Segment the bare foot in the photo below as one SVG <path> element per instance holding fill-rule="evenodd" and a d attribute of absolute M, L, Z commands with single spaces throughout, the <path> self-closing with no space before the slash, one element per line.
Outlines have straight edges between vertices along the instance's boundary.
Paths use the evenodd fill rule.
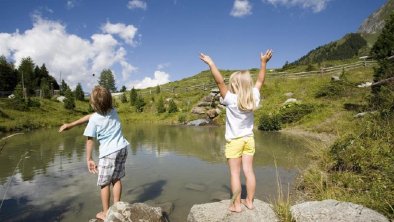
<path fill-rule="evenodd" d="M 103 213 L 105 212 L 100 211 L 102 212 L 97 213 L 96 216 L 97 219 L 100 219 L 104 221 L 106 217 L 107 216 Z"/>
<path fill-rule="evenodd" d="M 228 208 L 231 212 L 240 213 L 242 210 L 240 204 L 237 205 L 233 204 Z"/>
<path fill-rule="evenodd" d="M 241 203 L 247 207 L 245 208 L 248 208 L 250 210 L 254 209 L 253 201 L 249 201 L 248 199 L 243 199 L 242 198 Z"/>

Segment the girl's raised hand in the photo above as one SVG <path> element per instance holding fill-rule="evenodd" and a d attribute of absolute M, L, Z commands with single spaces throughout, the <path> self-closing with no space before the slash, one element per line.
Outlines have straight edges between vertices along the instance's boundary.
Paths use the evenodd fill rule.
<path fill-rule="evenodd" d="M 210 66 L 214 63 L 213 62 L 211 58 L 209 56 L 202 53 L 200 53 L 200 59 L 204 62 Z"/>
<path fill-rule="evenodd" d="M 265 54 L 261 53 L 260 55 L 260 59 L 262 63 L 266 63 L 271 59 L 272 55 L 272 49 L 268 49 Z"/>

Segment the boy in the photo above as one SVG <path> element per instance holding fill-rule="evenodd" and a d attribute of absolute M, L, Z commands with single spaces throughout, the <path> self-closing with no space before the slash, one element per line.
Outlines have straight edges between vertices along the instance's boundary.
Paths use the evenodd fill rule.
<path fill-rule="evenodd" d="M 120 201 L 122 190 L 121 178 L 125 176 L 125 163 L 129 146 L 129 142 L 122 136 L 121 125 L 117 112 L 113 109 L 111 93 L 105 88 L 97 85 L 93 90 L 90 97 L 90 104 L 95 112 L 69 124 L 65 124 L 60 127 L 59 132 L 69 129 L 73 127 L 89 121 L 83 135 L 87 137 L 86 146 L 86 155 L 87 165 L 89 172 L 94 174 L 98 173 L 97 185 L 101 187 L 100 193 L 103 210 L 96 215 L 97 218 L 104 220 L 109 209 L 110 197 L 110 185 L 112 184 L 113 201 L 115 203 Z M 92 152 L 94 145 L 94 139 L 95 137 L 100 144 L 99 151 L 99 160 L 98 167 L 92 157 Z"/>

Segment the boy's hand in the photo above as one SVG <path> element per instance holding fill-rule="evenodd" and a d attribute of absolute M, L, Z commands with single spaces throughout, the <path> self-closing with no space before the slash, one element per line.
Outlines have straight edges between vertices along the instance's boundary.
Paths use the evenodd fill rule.
<path fill-rule="evenodd" d="M 59 128 L 58 132 L 62 132 L 68 130 L 70 126 L 68 126 L 70 125 L 66 123 L 64 124 Z"/>
<path fill-rule="evenodd" d="M 215 63 L 213 61 L 208 55 L 206 55 L 202 53 L 200 53 L 200 59 L 208 65 L 210 66 Z"/>
<path fill-rule="evenodd" d="M 272 55 L 272 50 L 270 49 L 268 50 L 267 50 L 265 54 L 261 53 L 260 56 L 261 63 L 266 63 L 271 59 Z"/>
<path fill-rule="evenodd" d="M 94 161 L 90 159 L 91 160 L 87 160 L 87 165 L 89 172 L 94 174 L 98 173 L 97 168 L 97 166 Z"/>

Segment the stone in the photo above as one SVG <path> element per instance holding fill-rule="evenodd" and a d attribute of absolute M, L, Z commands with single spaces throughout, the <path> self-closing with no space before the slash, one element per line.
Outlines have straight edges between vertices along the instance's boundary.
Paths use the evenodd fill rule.
<path fill-rule="evenodd" d="M 194 114 L 205 114 L 206 110 L 204 107 L 193 107 L 191 112 Z"/>
<path fill-rule="evenodd" d="M 211 199 L 214 201 L 220 201 L 225 200 L 229 198 L 230 198 L 230 194 L 226 192 L 221 191 L 217 191 L 211 194 Z"/>
<path fill-rule="evenodd" d="M 228 210 L 229 205 L 231 200 L 225 200 L 218 202 L 202 204 L 193 205 L 187 219 L 188 222 L 245 222 L 278 222 L 279 220 L 272 208 L 272 206 L 255 198 L 254 203 L 255 209 L 251 210 L 247 209 L 243 204 L 241 213 L 233 213 Z"/>
<path fill-rule="evenodd" d="M 367 82 L 357 85 L 357 87 L 362 88 L 370 87 L 372 84 L 372 82 Z"/>
<path fill-rule="evenodd" d="M 340 77 L 338 76 L 332 76 L 331 79 L 333 81 L 339 81 L 340 79 Z"/>
<path fill-rule="evenodd" d="M 285 93 L 284 95 L 289 98 L 290 98 L 295 94 L 291 92 L 287 92 L 289 93 Z"/>
<path fill-rule="evenodd" d="M 202 101 L 204 102 L 199 102 L 197 105 L 197 107 L 210 107 L 212 103 L 210 102 Z"/>
<path fill-rule="evenodd" d="M 203 192 L 201 191 L 205 191 L 206 187 L 206 186 L 202 184 L 188 183 L 190 184 L 186 184 L 185 187 L 186 188 L 192 190 L 199 191 Z"/>
<path fill-rule="evenodd" d="M 155 206 L 160 207 L 162 210 L 162 212 L 168 215 L 169 215 L 173 212 L 174 208 L 174 203 L 170 202 L 162 202 L 164 203 L 159 203 L 155 204 Z"/>
<path fill-rule="evenodd" d="M 166 220 L 162 213 L 161 207 L 152 207 L 146 204 L 142 203 L 137 203 L 131 204 L 124 202 L 118 202 L 111 206 L 109 210 L 106 218 L 104 222 L 113 222 L 134 221 L 138 221 L 161 222 L 165 222 Z"/>
<path fill-rule="evenodd" d="M 213 88 L 212 90 L 211 88 L 211 93 L 217 94 L 221 92 L 220 91 L 219 88 Z"/>
<path fill-rule="evenodd" d="M 224 105 L 219 104 L 218 106 L 217 104 L 217 107 L 223 110 L 226 108 Z"/>
<path fill-rule="evenodd" d="M 292 217 L 296 222 L 307 222 L 311 221 L 328 222 L 336 221 L 337 222 L 355 222 L 353 221 L 362 222 L 389 222 L 389 220 L 385 217 L 379 213 L 366 207 L 348 202 L 340 202 L 335 200 L 329 199 L 330 200 L 317 201 L 305 202 L 291 207 L 290 209 Z"/>
<path fill-rule="evenodd" d="M 219 115 L 216 110 L 217 109 L 211 109 L 206 112 L 206 113 L 210 119 L 212 119 Z"/>
<path fill-rule="evenodd" d="M 362 113 L 358 113 L 354 115 L 355 118 L 359 118 L 363 117 L 367 114 L 369 113 L 367 112 L 360 112 Z"/>
<path fill-rule="evenodd" d="M 14 96 L 16 95 L 12 94 L 7 97 L 10 99 L 14 99 L 16 97 Z"/>
<path fill-rule="evenodd" d="M 207 102 L 211 103 L 213 101 L 214 97 L 210 95 L 207 95 L 209 96 L 205 96 L 203 99 L 203 102 Z"/>
<path fill-rule="evenodd" d="M 284 105 L 290 103 L 296 103 L 297 101 L 298 100 L 294 98 L 291 98 L 287 99 L 284 103 Z"/>
<path fill-rule="evenodd" d="M 67 97 L 64 96 L 60 96 L 56 98 L 58 101 L 64 103 L 64 99 Z"/>
<path fill-rule="evenodd" d="M 204 119 L 196 119 L 198 120 L 191 121 L 186 124 L 189 126 L 202 126 L 206 125 L 210 123 L 208 120 Z"/>

